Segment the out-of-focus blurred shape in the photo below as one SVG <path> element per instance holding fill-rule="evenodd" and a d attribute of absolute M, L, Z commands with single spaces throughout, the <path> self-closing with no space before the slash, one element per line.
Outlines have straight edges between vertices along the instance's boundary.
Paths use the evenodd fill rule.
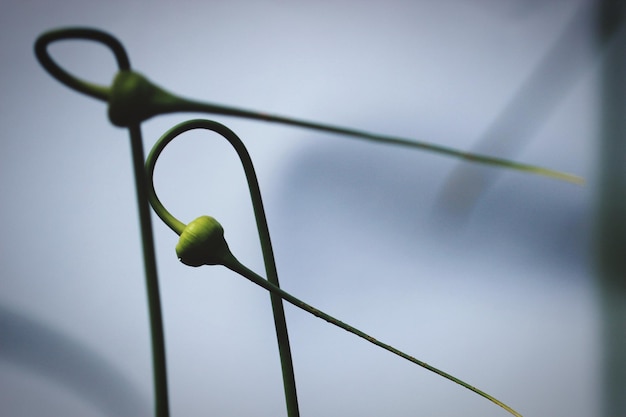
<path fill-rule="evenodd" d="M 603 380 L 601 401 L 604 416 L 626 416 L 626 205 L 626 9 L 626 2 L 619 0 L 602 0 L 598 2 L 597 29 L 598 47 L 607 49 L 602 68 L 600 84 L 600 132 L 598 170 L 598 184 L 596 244 L 596 261 L 603 332 Z"/>
<path fill-rule="evenodd" d="M 543 125 L 558 106 L 560 100 L 592 62 L 590 27 L 593 7 L 591 2 L 584 1 L 578 8 L 553 44 L 547 51 L 544 57 L 519 88 L 479 140 L 472 152 L 515 159 L 521 149 Z M 449 177 L 439 196 L 438 208 L 456 215 L 459 222 L 470 211 L 482 194 L 504 170 L 496 170 L 461 162 Z M 556 169 L 560 167 L 549 167 Z"/>
<path fill-rule="evenodd" d="M 29 318 L 0 305 L 0 361 L 9 361 L 50 380 L 55 384 L 63 385 L 99 410 L 105 415 L 121 417 L 132 416 L 151 416 L 150 404 L 144 397 L 115 366 L 104 359 L 94 351 L 69 337 L 48 327 L 37 320 Z"/>

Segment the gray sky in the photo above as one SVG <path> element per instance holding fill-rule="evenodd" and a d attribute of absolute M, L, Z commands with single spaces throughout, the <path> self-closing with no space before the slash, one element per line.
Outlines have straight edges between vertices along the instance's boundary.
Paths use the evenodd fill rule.
<path fill-rule="evenodd" d="M 16 328 L 42 342 L 29 357 L 6 340 L 0 355 L 0 412 L 12 416 L 102 416 L 102 403 L 90 397 L 99 391 L 149 415 L 152 398 L 148 324 L 128 133 L 108 123 L 105 105 L 66 88 L 46 73 L 34 58 L 33 42 L 43 31 L 65 26 L 88 26 L 107 30 L 124 43 L 134 68 L 168 90 L 194 98 L 471 149 L 536 66 L 582 2 L 470 1 L 179 1 L 19 1 L 4 0 L 0 17 L 0 187 L 3 197 L 0 248 L 0 306 L 28 320 Z M 486 391 L 529 416 L 588 416 L 597 413 L 598 328 L 589 250 L 594 190 L 596 66 L 587 63 L 531 137 L 515 138 L 525 143 L 514 159 L 587 176 L 586 188 L 515 172 L 502 172 L 461 224 L 435 208 L 439 191 L 458 162 L 441 156 L 279 126 L 220 117 L 248 146 L 259 175 L 282 286 L 294 295 L 383 340 Z M 176 235 L 154 218 L 167 345 L 172 415 L 286 416 L 269 299 L 265 292 L 221 267 L 186 268 L 177 261 L 174 251 Z M 461 388 L 289 306 L 287 312 L 302 416 L 506 415 L 504 411 Z M 156 189 L 165 205 L 184 222 L 207 213 L 222 222 L 232 251 L 246 265 L 262 274 L 263 264 L 244 178 L 234 152 L 210 134 L 192 132 L 170 145 L 156 167 Z M 108 85 L 116 70 L 109 52 L 91 43 L 67 42 L 50 49 L 63 65 L 86 79 Z M 81 366 L 75 355 L 63 356 L 63 345 L 43 328 L 91 352 L 93 373 L 107 369 L 135 393 L 129 401 L 97 384 L 81 391 L 69 382 Z M 156 118 L 142 124 L 146 149 L 172 125 L 199 115 L 178 114 Z M 589 43 L 580 43 L 581 56 L 591 56 Z"/>

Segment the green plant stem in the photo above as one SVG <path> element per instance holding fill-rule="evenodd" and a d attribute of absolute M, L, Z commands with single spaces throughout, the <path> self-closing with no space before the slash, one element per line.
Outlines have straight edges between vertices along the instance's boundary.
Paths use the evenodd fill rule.
<path fill-rule="evenodd" d="M 167 131 L 154 145 L 146 161 L 146 171 L 148 179 L 148 191 L 150 201 L 156 213 L 173 231 L 180 235 L 185 227 L 185 225 L 168 212 L 158 198 L 154 188 L 153 175 L 156 162 L 160 154 L 169 143 L 177 136 L 189 130 L 199 128 L 210 130 L 216 132 L 229 141 L 236 151 L 240 159 L 244 170 L 250 193 L 266 271 L 269 281 L 274 286 L 279 287 L 279 281 L 268 227 L 257 178 L 252 161 L 243 143 L 236 134 L 222 124 L 208 120 L 197 119 L 184 122 Z M 279 351 L 288 417 L 299 417 L 299 409 L 293 363 L 284 310 L 281 297 L 270 292 L 271 302 Z"/>
<path fill-rule="evenodd" d="M 584 180 L 579 176 L 554 170 L 508 160 L 461 151 L 451 148 L 430 143 L 403 138 L 372 133 L 354 129 L 285 117 L 266 113 L 178 98 L 177 102 L 169 108 L 163 107 L 170 112 L 186 111 L 191 112 L 201 112 L 252 119 L 310 129 L 336 134 L 353 137 L 386 144 L 397 145 L 423 150 L 453 157 L 472 162 L 502 167 L 549 177 L 577 184 L 583 184 Z"/>
<path fill-rule="evenodd" d="M 157 417 L 167 417 L 169 412 L 164 341 L 157 273 L 149 205 L 146 187 L 142 138 L 139 122 L 128 125 L 131 143 L 132 156 L 140 223 L 150 323 L 153 366 L 153 376 L 155 403 L 155 412 Z M 39 36 L 35 43 L 35 54 L 42 66 L 55 78 L 66 86 L 93 98 L 106 101 L 110 100 L 110 88 L 88 82 L 74 76 L 56 63 L 48 52 L 48 47 L 51 43 L 63 40 L 74 40 L 78 39 L 94 41 L 108 47 L 113 52 L 119 71 L 130 71 L 130 62 L 122 44 L 112 36 L 105 32 L 87 28 L 69 28 L 50 31 Z"/>
<path fill-rule="evenodd" d="M 244 167 L 252 198 L 268 274 L 276 274 L 276 270 L 266 221 L 257 180 L 251 160 L 242 142 L 231 130 L 217 122 L 199 119 L 181 123 L 168 131 L 155 144 L 146 161 L 146 169 L 149 180 L 148 188 L 150 200 L 157 214 L 173 230 L 180 235 L 186 226 L 169 213 L 156 196 L 152 179 L 156 162 L 161 152 L 175 137 L 188 130 L 199 128 L 209 129 L 218 133 L 227 139 L 233 146 L 237 152 Z M 266 280 L 239 262 L 225 246 L 225 257 L 219 262 L 228 268 L 267 290 L 271 292 L 273 309 L 275 299 L 284 300 L 309 313 L 364 339 L 369 342 L 466 388 L 506 410 L 514 416 L 521 417 L 515 410 L 490 395 L 459 379 L 382 342 L 363 332 L 317 309 L 286 292 L 270 280 Z M 291 365 L 291 355 L 289 349 L 288 364 L 281 350 L 281 361 L 288 405 L 288 412 L 294 412 L 290 408 L 289 395 L 293 395 L 297 408 L 297 399 L 295 389 L 295 378 L 290 388 L 289 375 L 285 375 L 285 364 Z M 286 337 L 286 326 L 280 329 L 277 323 L 277 336 L 283 331 Z M 280 316 L 284 319 L 284 313 L 281 301 L 280 306 Z M 278 311 L 274 310 L 275 323 Z M 291 377 L 293 377 L 293 368 L 291 368 Z"/>
<path fill-rule="evenodd" d="M 85 81 L 73 75 L 64 69 L 55 62 L 47 51 L 48 46 L 52 43 L 63 40 L 90 40 L 102 44 L 110 49 L 115 58 L 120 71 L 130 71 L 130 64 L 128 56 L 123 46 L 118 40 L 108 33 L 95 29 L 80 27 L 74 28 L 65 28 L 48 31 L 39 36 L 35 43 L 35 53 L 41 65 L 56 79 L 68 87 L 93 98 L 101 100 L 108 101 L 110 97 L 110 88 Z"/>
<path fill-rule="evenodd" d="M 155 401 L 155 412 L 157 417 L 169 417 L 169 407 L 164 336 L 159 289 L 153 234 L 144 167 L 144 155 L 140 125 L 136 125 L 129 128 L 138 207 L 140 222 L 148 303 L 151 337 L 153 368 L 154 377 L 153 377 Z"/>
<path fill-rule="evenodd" d="M 48 72 L 68 87 L 97 99 L 105 101 L 109 104 L 109 118 L 114 125 L 125 127 L 139 123 L 156 115 L 177 112 L 197 112 L 240 117 L 277 123 L 359 138 L 382 143 L 405 146 L 450 156 L 468 161 L 503 167 L 550 177 L 582 185 L 585 180 L 575 175 L 498 158 L 459 151 L 455 149 L 434 144 L 386 135 L 375 134 L 354 129 L 335 126 L 233 107 L 187 99 L 174 95 L 159 87 L 140 74 L 130 70 L 130 65 L 126 54 L 120 42 L 108 33 L 86 28 L 67 28 L 48 32 L 40 36 L 35 45 L 35 51 L 39 60 Z M 86 39 L 102 43 L 109 47 L 115 55 L 120 70 L 116 76 L 112 85 L 108 87 L 85 81 L 67 72 L 54 61 L 47 52 L 47 46 L 52 42 L 67 39 Z"/>
<path fill-rule="evenodd" d="M 468 389 L 484 398 L 501 407 L 516 417 L 521 417 L 521 415 L 513 409 L 492 396 L 461 380 L 395 348 L 378 340 L 371 336 L 321 311 L 293 296 L 287 292 L 269 282 L 242 264 L 231 254 L 228 259 L 224 259 L 224 266 L 283 299 L 293 305 L 313 315 L 347 331 L 373 344 L 441 376 Z"/>

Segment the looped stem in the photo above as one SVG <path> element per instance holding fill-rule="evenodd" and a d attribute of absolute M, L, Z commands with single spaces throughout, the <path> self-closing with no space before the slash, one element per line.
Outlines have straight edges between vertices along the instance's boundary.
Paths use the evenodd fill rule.
<path fill-rule="evenodd" d="M 61 40 L 89 40 L 101 43 L 110 48 L 114 55 L 120 71 L 130 71 L 130 64 L 128 56 L 120 41 L 108 33 L 99 30 L 88 28 L 65 28 L 47 32 L 38 37 L 35 43 L 35 53 L 42 66 L 54 77 L 63 84 L 77 91 L 97 99 L 108 101 L 110 94 L 110 88 L 85 81 L 73 75 L 64 69 L 53 60 L 48 51 L 48 46 L 54 42 Z"/>
<path fill-rule="evenodd" d="M 125 125 L 129 131 L 131 145 L 133 168 L 135 180 L 142 242 L 149 317 L 150 324 L 154 387 L 155 413 L 157 417 L 169 417 L 169 404 L 167 382 L 165 348 L 160 298 L 150 211 L 145 185 L 143 143 L 139 121 Z M 109 101 L 111 94 L 111 88 L 82 80 L 64 69 L 54 61 L 48 51 L 50 44 L 62 40 L 91 40 L 105 45 L 113 52 L 120 72 L 129 72 L 131 68 L 129 58 L 122 44 L 114 37 L 106 32 L 89 28 L 65 28 L 47 32 L 38 37 L 34 45 L 35 55 L 43 67 L 55 78 L 60 82 L 70 88 L 94 98 L 105 101 Z"/>
<path fill-rule="evenodd" d="M 200 221 L 206 224 L 198 227 L 203 229 L 193 234 L 192 239 L 196 239 L 194 251 L 205 252 L 198 257 L 200 262 L 186 263 L 192 266 L 220 264 L 255 283 L 270 292 L 274 307 L 274 299 L 284 300 L 309 313 L 349 332 L 381 348 L 466 388 L 497 405 L 517 417 L 522 417 L 519 413 L 494 397 L 454 376 L 438 369 L 374 338 L 369 335 L 302 301 L 283 290 L 269 278 L 266 280 L 239 262 L 229 249 L 223 237 L 223 229 L 215 219 L 204 216 L 189 224 Z M 238 137 L 226 127 L 216 122 L 205 120 L 192 120 L 177 125 L 160 138 L 151 151 L 146 164 L 149 186 L 150 200 L 159 217 L 173 230 L 180 235 L 188 228 L 168 212 L 159 200 L 155 193 L 152 179 L 156 160 L 167 144 L 180 134 L 190 129 L 203 128 L 217 132 L 229 141 L 234 146 L 242 160 L 255 206 L 255 211 L 260 231 L 267 234 L 266 245 L 264 252 L 271 264 L 269 270 L 275 272 L 275 265 L 271 251 L 271 245 L 254 170 L 248 154 Z M 294 381 L 294 401 L 297 401 Z M 292 358 L 289 354 L 289 365 Z M 282 313 L 282 301 L 280 307 Z M 288 410 L 291 414 L 288 402 Z M 275 321 L 277 315 L 275 310 Z"/>
<path fill-rule="evenodd" d="M 178 124 L 163 135 L 155 144 L 148 156 L 146 163 L 146 170 L 148 181 L 148 190 L 150 203 L 158 216 L 177 234 L 181 235 L 186 225 L 174 217 L 162 204 L 156 194 L 153 179 L 154 168 L 159 155 L 170 142 L 179 135 L 189 130 L 200 128 L 216 132 L 228 141 L 236 151 L 242 163 L 250 192 L 268 280 L 274 287 L 279 287 L 279 283 L 270 236 L 257 178 L 251 159 L 243 143 L 235 133 L 225 126 L 215 121 L 200 119 L 195 119 Z M 278 342 L 288 413 L 289 417 L 298 417 L 299 413 L 293 364 L 282 300 L 280 295 L 270 294 L 273 313 Z"/>
<path fill-rule="evenodd" d="M 178 112 L 197 112 L 239 117 L 276 123 L 357 138 L 387 144 L 398 145 L 432 152 L 472 162 L 536 174 L 582 185 L 585 181 L 578 176 L 554 170 L 499 158 L 471 153 L 440 145 L 393 136 L 377 134 L 344 127 L 297 119 L 255 111 L 183 98 L 164 90 L 140 74 L 130 70 L 130 65 L 127 54 L 119 41 L 111 35 L 98 30 L 82 28 L 72 28 L 47 32 L 38 38 L 35 45 L 35 52 L 39 60 L 46 70 L 61 82 L 71 88 L 95 98 L 109 102 L 109 118 L 114 125 L 128 127 L 139 123 L 157 115 Z M 61 39 L 85 39 L 97 41 L 109 47 L 115 55 L 120 70 L 110 88 L 86 82 L 70 74 L 53 61 L 47 51 L 47 45 Z"/>

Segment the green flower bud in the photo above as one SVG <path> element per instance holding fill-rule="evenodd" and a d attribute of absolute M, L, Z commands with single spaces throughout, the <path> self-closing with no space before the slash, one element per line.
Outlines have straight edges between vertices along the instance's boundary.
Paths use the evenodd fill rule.
<path fill-rule="evenodd" d="M 223 265 L 228 256 L 232 256 L 224 237 L 224 230 L 218 221 L 212 217 L 208 216 L 201 216 L 189 223 L 184 229 L 176 246 L 176 252 L 178 257 L 181 262 L 189 266 L 214 265 Z"/>
<path fill-rule="evenodd" d="M 180 99 L 159 87 L 140 74 L 132 71 L 119 71 L 112 84 L 108 112 L 110 121 L 115 125 L 121 127 L 127 127 L 131 125 L 139 123 L 151 117 L 156 115 L 173 111 L 177 106 L 180 107 Z"/>

